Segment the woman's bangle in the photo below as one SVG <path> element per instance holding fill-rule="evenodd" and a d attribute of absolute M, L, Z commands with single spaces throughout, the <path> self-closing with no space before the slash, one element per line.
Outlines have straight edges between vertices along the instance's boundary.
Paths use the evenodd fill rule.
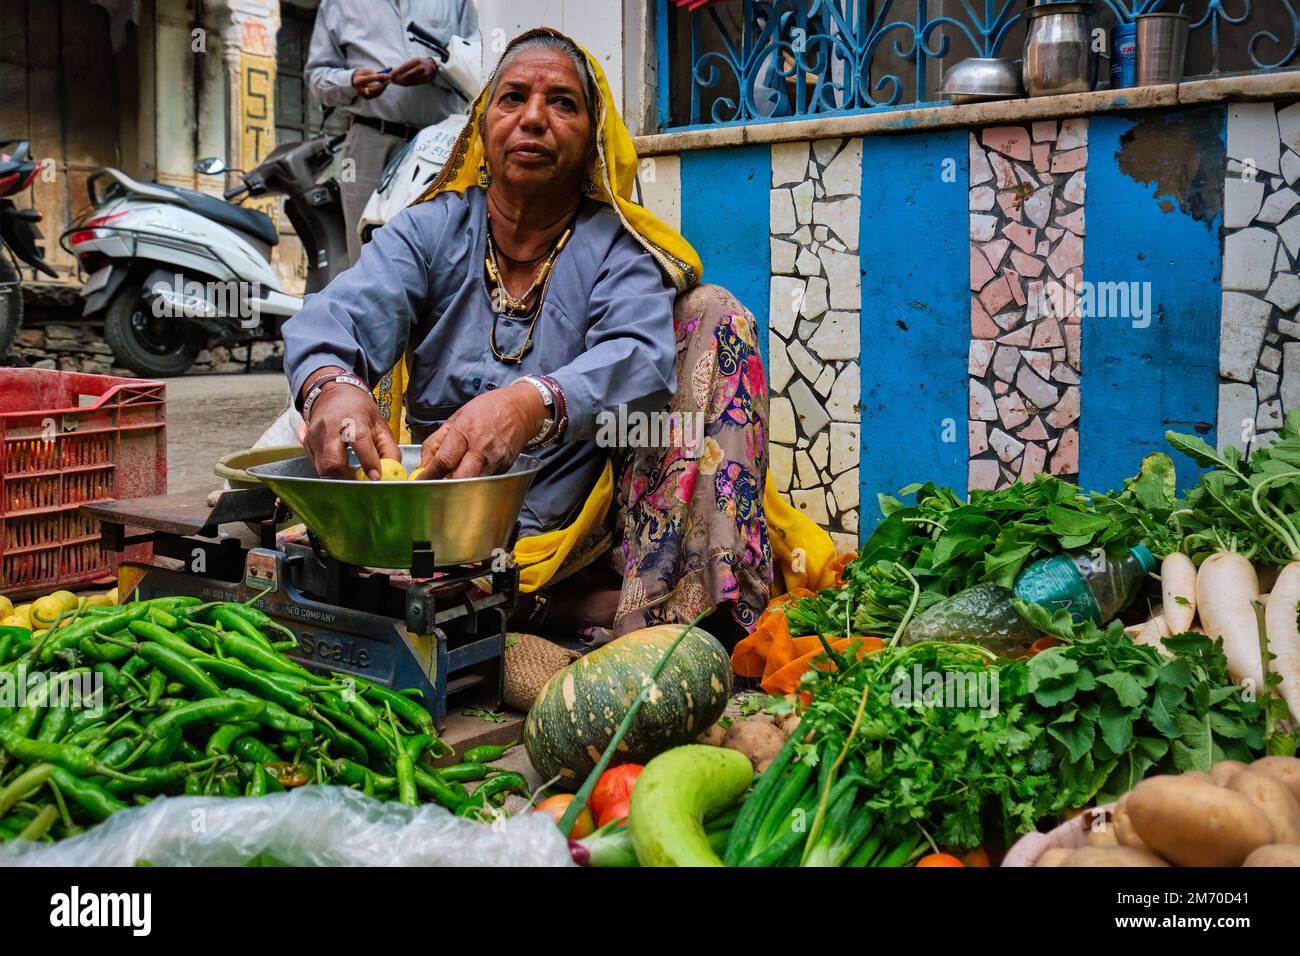
<path fill-rule="evenodd" d="M 548 444 L 559 439 L 563 435 L 568 423 L 567 410 L 567 402 L 562 388 L 556 380 L 549 376 L 538 376 L 551 390 L 555 398 L 555 408 L 553 409 L 554 425 L 551 436 L 548 436 Z"/>
<path fill-rule="evenodd" d="M 369 395 L 373 394 L 369 386 L 362 380 L 356 376 L 349 373 L 345 373 L 324 378 L 316 382 L 308 392 L 303 402 L 302 415 L 304 422 L 308 421 L 312 408 L 327 385 L 334 383 L 345 383 L 359 388 Z"/>

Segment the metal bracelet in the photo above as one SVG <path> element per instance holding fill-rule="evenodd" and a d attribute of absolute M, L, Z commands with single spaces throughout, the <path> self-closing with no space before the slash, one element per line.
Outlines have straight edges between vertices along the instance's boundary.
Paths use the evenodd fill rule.
<path fill-rule="evenodd" d="M 346 383 L 357 387 L 371 396 L 371 388 L 362 380 L 353 374 L 341 374 L 336 376 L 329 376 L 316 383 L 309 391 L 303 403 L 302 416 L 306 422 L 315 403 L 321 394 L 325 386 L 332 383 Z"/>

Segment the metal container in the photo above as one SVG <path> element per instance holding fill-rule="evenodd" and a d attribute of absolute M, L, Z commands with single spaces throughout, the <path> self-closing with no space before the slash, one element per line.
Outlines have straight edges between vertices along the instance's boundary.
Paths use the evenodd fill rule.
<path fill-rule="evenodd" d="M 1189 24 L 1189 17 L 1179 13 L 1148 13 L 1136 17 L 1138 50 L 1136 76 L 1136 83 L 1140 86 L 1178 83 L 1182 79 Z"/>
<path fill-rule="evenodd" d="M 1137 85 L 1137 28 L 1135 23 L 1123 23 L 1111 28 L 1110 68 L 1111 89 L 1128 88 Z"/>
<path fill-rule="evenodd" d="M 971 57 L 959 61 L 948 70 L 939 92 L 956 105 L 1020 97 L 1024 96 L 1019 63 L 1008 59 Z"/>
<path fill-rule="evenodd" d="M 1094 8 L 1092 2 L 1050 2 L 1029 8 L 1022 15 L 1027 23 L 1023 62 L 1023 82 L 1030 97 L 1087 92 L 1095 88 L 1098 57 L 1093 51 L 1091 33 Z"/>
<path fill-rule="evenodd" d="M 301 445 L 291 446 L 269 446 L 247 449 L 231 453 L 221 458 L 214 466 L 213 471 L 219 477 L 226 480 L 232 489 L 243 490 L 261 487 L 261 482 L 246 471 L 250 467 L 300 457 L 305 453 Z"/>
<path fill-rule="evenodd" d="M 477 478 L 418 481 L 374 481 L 319 478 L 309 456 L 249 467 L 246 471 L 269 486 L 313 532 L 331 556 L 340 561 L 368 567 L 403 569 L 412 566 L 412 549 L 417 542 L 429 542 L 436 566 L 442 567 L 486 560 L 498 549 L 509 547 L 526 493 L 542 464 L 537 459 L 522 455 L 505 474 Z M 402 445 L 402 465 L 410 472 L 420 463 L 421 445 Z M 349 452 L 350 468 L 359 464 L 354 454 Z"/>

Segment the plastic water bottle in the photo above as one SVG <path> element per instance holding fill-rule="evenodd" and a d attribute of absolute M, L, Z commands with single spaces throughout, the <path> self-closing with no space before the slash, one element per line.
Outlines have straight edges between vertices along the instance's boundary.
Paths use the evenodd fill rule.
<path fill-rule="evenodd" d="M 1102 625 L 1132 603 L 1147 576 L 1157 568 L 1156 559 L 1148 548 L 1140 544 L 1119 555 L 1108 555 L 1104 550 L 1068 552 L 1034 562 L 1021 571 L 1011 590 L 990 581 L 970 587 L 928 608 L 914 619 L 901 640 L 905 646 L 922 641 L 962 641 L 978 644 L 1005 656 L 1015 657 L 1024 653 L 1040 635 L 1018 613 L 1013 602 L 1017 597 L 1053 612 L 1066 608 L 1077 621 Z"/>
<path fill-rule="evenodd" d="M 1101 549 L 1091 552 L 1069 552 L 1032 563 L 1023 570 L 1016 580 L 1014 589 L 1016 596 L 1054 611 L 1067 608 L 1076 619 L 1099 625 L 1110 620 L 1132 602 L 1145 579 L 1157 568 L 1157 560 L 1145 545 L 1137 545 L 1118 557 L 1108 555 Z"/>

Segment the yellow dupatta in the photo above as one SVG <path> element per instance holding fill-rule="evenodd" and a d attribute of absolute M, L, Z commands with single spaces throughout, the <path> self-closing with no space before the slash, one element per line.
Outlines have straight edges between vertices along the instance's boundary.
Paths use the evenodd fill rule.
<path fill-rule="evenodd" d="M 596 90 L 597 157 L 590 178 L 596 188 L 590 197 L 614 206 L 624 227 L 648 250 L 680 293 L 698 283 L 702 274 L 701 259 L 685 238 L 632 198 L 638 162 L 631 136 L 616 109 L 602 67 L 589 51 L 557 31 L 543 28 L 528 31 L 511 41 L 506 51 L 532 36 L 551 35 L 566 40 L 582 51 Z M 784 501 L 769 474 L 763 497 L 773 549 L 787 586 L 821 587 L 833 582 L 835 547 L 827 533 Z M 518 539 L 513 556 L 520 567 L 520 590 L 531 593 L 548 583 L 574 548 L 607 517 L 614 498 L 614 474 L 608 461 L 576 520 L 561 529 Z M 495 75 L 495 68 L 472 106 L 468 122 L 460 134 L 443 170 L 416 202 L 428 201 L 444 191 L 462 192 L 478 185 L 479 168 L 486 158 L 479 125 Z M 376 396 L 398 441 L 410 442 L 403 401 L 408 378 L 403 360 L 376 387 Z"/>

